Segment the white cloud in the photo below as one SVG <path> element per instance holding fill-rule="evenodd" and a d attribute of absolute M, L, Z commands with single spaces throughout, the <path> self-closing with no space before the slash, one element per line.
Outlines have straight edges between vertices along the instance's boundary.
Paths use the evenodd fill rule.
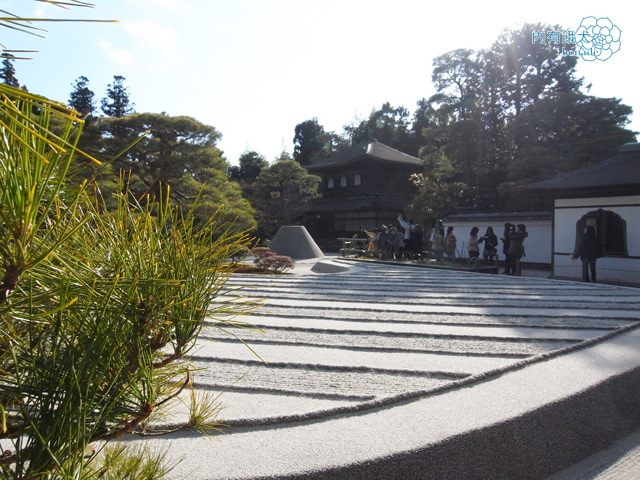
<path fill-rule="evenodd" d="M 123 26 L 129 35 L 133 36 L 135 40 L 134 44 L 137 48 L 155 50 L 166 56 L 175 57 L 180 57 L 179 48 L 179 43 L 177 35 L 171 30 L 152 21 L 144 21 L 135 23 L 123 23 Z"/>
<path fill-rule="evenodd" d="M 127 65 L 134 63 L 134 55 L 128 51 L 123 49 L 119 49 L 115 47 L 109 42 L 106 40 L 102 39 L 97 43 L 107 54 L 110 59 L 118 64 Z"/>
<path fill-rule="evenodd" d="M 110 59 L 118 64 L 127 65 L 133 64 L 141 59 L 146 59 L 148 66 L 157 65 L 163 65 L 162 61 L 158 60 L 158 55 L 164 59 L 168 57 L 175 59 L 182 57 L 179 47 L 178 37 L 171 29 L 164 27 L 153 21 L 146 21 L 136 22 L 124 22 L 119 24 L 127 34 L 116 43 L 126 44 L 126 48 L 121 48 L 104 39 L 99 41 L 99 45 L 107 54 Z"/>

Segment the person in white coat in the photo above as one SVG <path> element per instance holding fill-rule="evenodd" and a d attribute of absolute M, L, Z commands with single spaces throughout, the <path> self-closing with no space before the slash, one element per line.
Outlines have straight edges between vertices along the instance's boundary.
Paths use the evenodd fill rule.
<path fill-rule="evenodd" d="M 406 256 L 410 256 L 413 251 L 412 242 L 412 233 L 415 226 L 414 222 L 411 218 L 408 222 L 404 220 L 402 214 L 400 214 L 397 219 L 399 223 L 404 229 L 404 253 L 403 257 Z"/>

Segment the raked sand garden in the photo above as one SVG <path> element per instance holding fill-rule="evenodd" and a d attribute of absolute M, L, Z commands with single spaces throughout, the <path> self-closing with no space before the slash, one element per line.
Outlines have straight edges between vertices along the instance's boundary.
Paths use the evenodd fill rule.
<path fill-rule="evenodd" d="M 174 460 L 183 459 L 172 472 L 172 478 L 208 479 L 291 478 L 533 478 L 544 478 L 609 445 L 640 426 L 638 390 L 640 383 L 640 302 L 638 289 L 535 278 L 492 275 L 329 259 L 299 264 L 291 275 L 234 274 L 228 282 L 223 302 L 240 295 L 265 300 L 255 315 L 236 318 L 259 327 L 259 331 L 235 329 L 223 333 L 213 321 L 204 328 L 192 360 L 202 369 L 194 376 L 195 389 L 219 394 L 224 407 L 218 418 L 225 431 L 207 438 L 190 432 L 168 435 L 153 441 Z M 184 418 L 178 408 L 174 419 L 166 419 L 167 426 Z"/>

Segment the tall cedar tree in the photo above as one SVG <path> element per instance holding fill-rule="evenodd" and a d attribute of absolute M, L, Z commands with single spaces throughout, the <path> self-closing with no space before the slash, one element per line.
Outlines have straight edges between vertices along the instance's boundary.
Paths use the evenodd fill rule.
<path fill-rule="evenodd" d="M 88 119 L 95 111 L 95 96 L 93 91 L 88 88 L 89 82 L 88 78 L 84 76 L 80 76 L 76 81 L 74 88 L 70 95 L 69 106 L 73 108 Z"/>
<path fill-rule="evenodd" d="M 130 102 L 128 90 L 124 85 L 125 77 L 116 75 L 112 84 L 108 84 L 106 97 L 101 100 L 101 107 L 102 111 L 106 116 L 119 118 L 134 113 L 135 104 Z"/>
<path fill-rule="evenodd" d="M 9 53 L 4 52 L 3 55 L 2 68 L 0 68 L 0 78 L 2 78 L 4 84 L 14 87 L 19 88 L 19 82 L 15 75 L 16 71 L 13 65 L 14 60 L 14 56 Z"/>

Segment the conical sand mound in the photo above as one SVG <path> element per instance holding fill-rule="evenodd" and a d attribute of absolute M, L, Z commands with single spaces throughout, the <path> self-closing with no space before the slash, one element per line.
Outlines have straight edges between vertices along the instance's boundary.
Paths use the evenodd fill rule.
<path fill-rule="evenodd" d="M 281 226 L 269 245 L 271 251 L 281 255 L 285 255 L 297 260 L 316 258 L 320 258 L 325 256 L 308 232 L 304 226 Z"/>

